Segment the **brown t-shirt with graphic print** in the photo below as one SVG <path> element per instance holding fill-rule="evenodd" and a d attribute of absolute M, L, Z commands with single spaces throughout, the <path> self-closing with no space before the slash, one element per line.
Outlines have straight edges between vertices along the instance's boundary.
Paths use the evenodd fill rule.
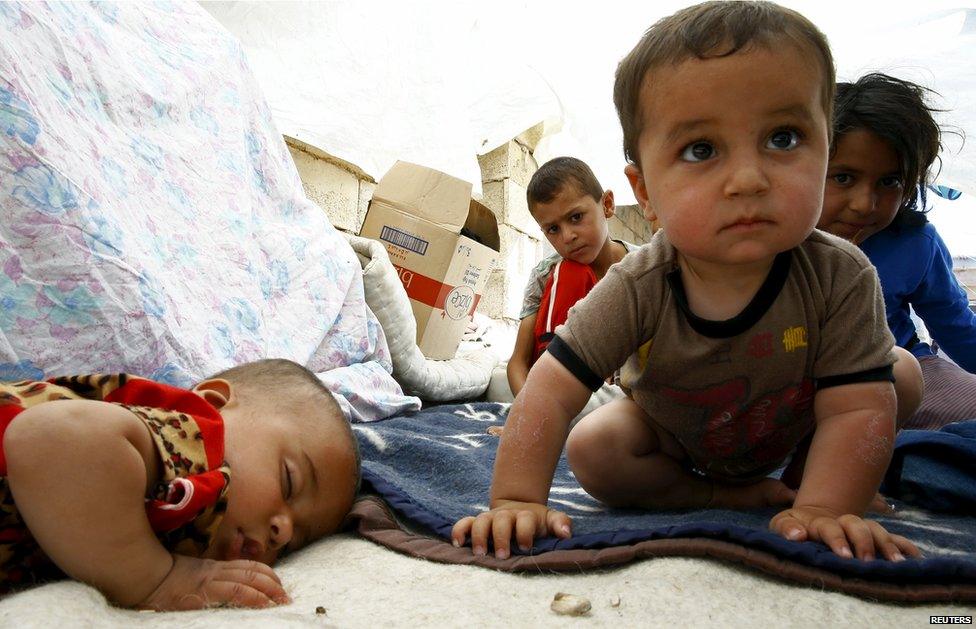
<path fill-rule="evenodd" d="M 741 313 L 723 322 L 699 318 L 689 310 L 673 246 L 661 230 L 650 243 L 612 267 L 602 281 L 570 311 L 567 323 L 559 327 L 548 351 L 593 391 L 622 364 L 621 383 L 655 423 L 672 434 L 684 448 L 694 469 L 717 480 L 736 481 L 756 479 L 776 469 L 814 426 L 813 398 L 817 389 L 849 383 L 892 380 L 894 340 L 887 327 L 879 282 L 873 266 L 857 247 L 816 229 L 799 247 L 779 254 L 760 290 Z"/>

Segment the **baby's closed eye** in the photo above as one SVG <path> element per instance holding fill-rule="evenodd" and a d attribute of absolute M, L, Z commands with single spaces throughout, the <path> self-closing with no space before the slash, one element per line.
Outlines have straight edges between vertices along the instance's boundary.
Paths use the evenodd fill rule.
<path fill-rule="evenodd" d="M 290 467 L 286 461 L 282 461 L 281 468 L 281 492 L 285 500 L 290 500 L 294 493 L 293 476 Z"/>

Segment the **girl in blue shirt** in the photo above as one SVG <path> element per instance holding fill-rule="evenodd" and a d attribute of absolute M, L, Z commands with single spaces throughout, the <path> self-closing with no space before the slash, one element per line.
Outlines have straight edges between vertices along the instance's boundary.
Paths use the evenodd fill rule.
<path fill-rule="evenodd" d="M 835 101 L 833 143 L 827 174 L 823 210 L 818 227 L 858 244 L 877 268 L 884 297 L 888 324 L 899 346 L 916 356 L 926 383 L 921 406 L 902 428 L 937 428 L 953 421 L 976 418 L 976 315 L 969 307 L 967 295 L 952 273 L 952 257 L 933 225 L 926 220 L 926 186 L 941 147 L 940 130 L 925 99 L 926 88 L 876 72 L 851 83 L 838 83 Z M 939 357 L 930 345 L 920 341 L 910 314 L 910 306 L 922 320 L 933 338 L 954 363 Z"/>

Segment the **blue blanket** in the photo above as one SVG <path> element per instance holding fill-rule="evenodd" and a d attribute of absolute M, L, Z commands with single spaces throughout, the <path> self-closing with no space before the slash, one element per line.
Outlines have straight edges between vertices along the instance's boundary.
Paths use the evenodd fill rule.
<path fill-rule="evenodd" d="M 882 491 L 897 505 L 894 515 L 876 517 L 888 530 L 905 536 L 917 544 L 926 557 L 897 563 L 878 560 L 867 562 L 839 558 L 819 542 L 792 543 L 766 530 L 774 509 L 739 511 L 713 509 L 677 512 L 609 509 L 587 495 L 578 485 L 562 457 L 558 463 L 549 504 L 573 517 L 574 535 L 569 540 L 539 539 L 530 553 L 534 555 L 554 550 L 606 548 L 665 538 L 704 538 L 722 540 L 771 554 L 783 560 L 852 578 L 901 584 L 942 584 L 950 587 L 976 584 L 976 422 L 960 422 L 938 432 L 908 430 L 899 435 L 892 467 Z M 364 481 L 403 518 L 447 541 L 454 521 L 487 508 L 488 493 L 498 438 L 486 433 L 488 426 L 503 426 L 508 405 L 479 403 L 433 408 L 371 424 L 354 426 L 362 448 Z"/>

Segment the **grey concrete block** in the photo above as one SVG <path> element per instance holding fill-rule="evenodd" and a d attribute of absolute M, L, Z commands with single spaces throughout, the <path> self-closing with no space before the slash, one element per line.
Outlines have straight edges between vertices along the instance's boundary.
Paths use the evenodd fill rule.
<path fill-rule="evenodd" d="M 489 279 L 480 310 L 490 317 L 497 319 L 517 319 L 521 309 L 523 292 L 531 270 L 543 257 L 543 247 L 540 241 L 506 225 L 499 225 L 501 248 L 499 260 Z"/>
<path fill-rule="evenodd" d="M 294 160 L 307 197 L 323 209 L 334 226 L 340 229 L 353 232 L 357 231 L 360 224 L 359 216 L 360 180 L 355 174 L 336 165 L 289 145 L 289 150 Z"/>
<path fill-rule="evenodd" d="M 617 217 L 615 216 L 608 220 L 608 231 L 611 238 L 617 240 L 621 240 L 635 244 L 642 244 L 635 242 L 636 234 L 622 221 Z"/>
<path fill-rule="evenodd" d="M 515 138 L 519 143 L 524 145 L 529 151 L 534 151 L 538 144 L 545 135 L 549 134 L 554 129 L 548 129 L 545 122 L 541 122 L 522 132 Z"/>
<path fill-rule="evenodd" d="M 524 282 L 518 282 L 516 278 L 509 277 L 503 271 L 495 269 L 489 278 L 479 310 L 493 319 L 517 320 L 521 309 Z"/>
<path fill-rule="evenodd" d="M 362 226 L 371 199 L 376 188 L 376 183 L 364 180 L 360 180 L 359 185 L 359 192 L 357 218 L 357 223 L 356 234 Z"/>
<path fill-rule="evenodd" d="M 493 319 L 500 320 L 505 317 L 505 294 L 504 273 L 493 271 L 489 278 L 480 302 L 479 301 L 478 311 Z"/>
<path fill-rule="evenodd" d="M 538 168 L 538 164 L 528 148 L 514 140 L 510 141 L 484 155 L 479 155 L 478 159 L 483 183 L 498 181 L 509 178 L 523 187 L 527 186 L 532 176 Z"/>
<path fill-rule="evenodd" d="M 631 230 L 636 231 L 640 228 L 640 224 L 644 219 L 638 206 L 634 205 L 618 205 L 615 209 L 615 216 Z"/>
<path fill-rule="evenodd" d="M 506 224 L 528 234 L 533 235 L 538 234 L 541 238 L 541 231 L 528 209 L 525 187 L 509 179 L 503 180 L 484 183 L 482 188 L 483 194 L 482 203 L 494 212 L 500 224 Z"/>
<path fill-rule="evenodd" d="M 527 235 L 520 231 L 509 226 L 503 224 L 499 225 L 500 251 L 499 261 L 495 265 L 495 269 L 504 270 L 507 274 L 514 275 L 526 274 L 541 259 L 542 249 L 540 240 Z"/>

